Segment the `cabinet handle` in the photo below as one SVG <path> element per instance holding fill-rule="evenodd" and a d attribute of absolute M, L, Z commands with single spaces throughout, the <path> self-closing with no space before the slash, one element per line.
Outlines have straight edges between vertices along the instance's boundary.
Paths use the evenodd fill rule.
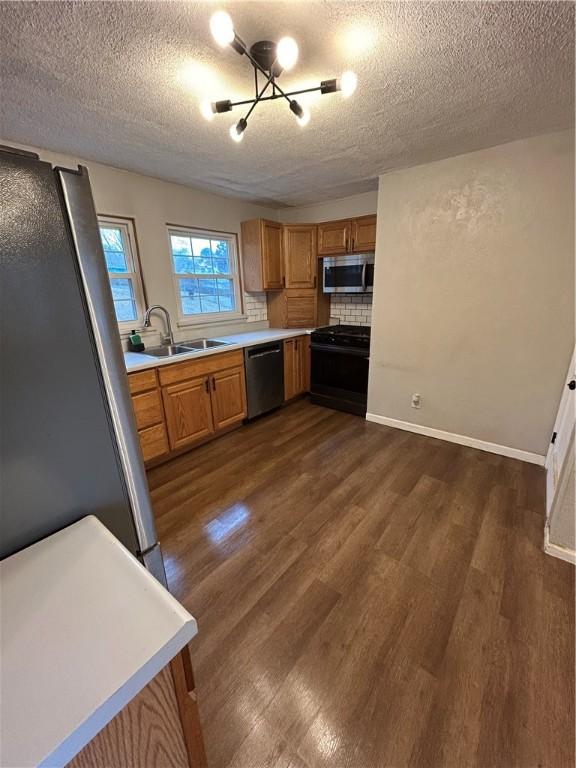
<path fill-rule="evenodd" d="M 353 237 L 352 236 L 351 243 L 351 250 L 354 251 L 355 238 Z"/>
<path fill-rule="evenodd" d="M 204 382 L 205 388 L 206 393 L 209 393 L 210 389 L 209 380 L 209 378 L 206 378 Z"/>
<path fill-rule="evenodd" d="M 216 384 L 215 377 L 213 376 L 211 377 L 212 385 L 212 390 L 215 391 L 216 391 Z"/>
<path fill-rule="evenodd" d="M 298 347 L 298 339 L 296 339 L 295 342 L 295 348 L 297 351 Z"/>
<path fill-rule="evenodd" d="M 286 279 L 284 275 L 282 278 L 282 285 L 284 289 L 286 286 Z"/>
<path fill-rule="evenodd" d="M 317 279 L 316 275 L 314 275 L 313 282 L 313 287 L 316 288 L 317 286 Z"/>

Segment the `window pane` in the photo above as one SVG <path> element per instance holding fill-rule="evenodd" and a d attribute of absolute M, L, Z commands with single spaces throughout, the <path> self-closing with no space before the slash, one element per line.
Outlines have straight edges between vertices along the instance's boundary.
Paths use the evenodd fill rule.
<path fill-rule="evenodd" d="M 211 253 L 210 240 L 202 238 L 192 238 L 192 244 L 193 252 L 194 256 L 201 256 L 211 258 Z"/>
<path fill-rule="evenodd" d="M 105 255 L 108 272 L 124 273 L 129 271 L 124 250 L 124 244 L 120 228 L 104 227 L 100 227 L 101 240 Z"/>
<path fill-rule="evenodd" d="M 190 256 L 178 255 L 174 255 L 173 257 L 175 273 L 178 274 L 194 273 L 194 259 Z"/>
<path fill-rule="evenodd" d="M 172 252 L 174 256 L 191 256 L 192 254 L 190 239 L 189 237 L 171 235 L 171 244 Z"/>
<path fill-rule="evenodd" d="M 133 288 L 131 279 L 113 279 L 110 281 L 111 285 L 113 298 L 116 300 L 127 300 L 125 299 L 133 300 L 134 296 Z"/>
<path fill-rule="evenodd" d="M 123 322 L 137 320 L 137 312 L 135 302 L 131 300 L 114 300 L 116 315 L 118 322 Z"/>
<path fill-rule="evenodd" d="M 217 286 L 219 299 L 220 311 L 233 311 L 235 308 L 235 300 L 233 282 L 232 280 L 217 279 Z"/>
<path fill-rule="evenodd" d="M 201 313 L 201 309 L 198 286 L 198 280 L 190 278 L 191 279 L 180 279 L 179 282 L 180 295 L 183 315 L 184 315 Z"/>
<path fill-rule="evenodd" d="M 211 243 L 214 267 L 214 272 L 220 274 L 230 274 L 229 243 L 225 240 L 212 240 Z"/>

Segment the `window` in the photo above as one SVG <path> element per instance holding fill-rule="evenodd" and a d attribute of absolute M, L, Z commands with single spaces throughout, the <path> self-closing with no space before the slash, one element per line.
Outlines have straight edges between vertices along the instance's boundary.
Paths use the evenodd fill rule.
<path fill-rule="evenodd" d="M 128 330 L 128 326 L 137 326 L 142 324 L 144 312 L 144 295 L 135 246 L 135 239 L 133 225 L 130 220 L 105 217 L 99 217 L 99 225 L 102 244 L 106 261 L 117 319 L 121 329 Z"/>
<path fill-rule="evenodd" d="M 168 231 L 174 277 L 181 319 L 202 319 L 209 314 L 211 320 L 228 317 L 240 314 L 241 310 L 236 241 L 235 235 L 197 230 L 190 230 L 170 227 Z"/>

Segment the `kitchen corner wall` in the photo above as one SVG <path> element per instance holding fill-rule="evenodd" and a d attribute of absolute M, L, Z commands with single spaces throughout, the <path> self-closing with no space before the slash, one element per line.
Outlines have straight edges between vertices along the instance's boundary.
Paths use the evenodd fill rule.
<path fill-rule="evenodd" d="M 240 222 L 252 218 L 277 219 L 277 210 L 251 204 L 236 198 L 229 198 L 71 156 L 59 154 L 43 149 L 19 145 L 14 142 L 0 140 L 0 144 L 15 146 L 35 152 L 43 159 L 57 165 L 74 168 L 79 164 L 88 166 L 97 213 L 134 219 L 138 249 L 148 304 L 160 303 L 170 311 L 176 338 L 181 339 L 192 336 L 223 335 L 267 326 L 266 296 L 262 293 L 244 294 L 244 319 L 210 325 L 177 327 L 178 310 L 173 283 L 166 227 L 167 223 L 209 229 L 238 234 L 241 260 Z M 163 328 L 162 319 L 153 315 L 155 333 L 145 332 L 147 343 L 153 342 Z"/>
<path fill-rule="evenodd" d="M 393 425 L 442 433 L 526 452 L 536 461 L 546 453 L 574 343 L 574 132 L 564 131 L 510 143 L 381 176 L 379 182 L 377 238 L 368 409 L 370 419 Z M 421 410 L 410 407 L 413 392 L 422 395 Z"/>
<path fill-rule="evenodd" d="M 283 209 L 279 213 L 278 219 L 284 223 L 319 223 L 325 221 L 344 219 L 377 213 L 378 197 L 377 190 L 356 195 L 312 205 Z M 372 313 L 372 295 L 341 295 L 331 295 L 330 317 L 343 324 L 352 325 L 370 325 Z"/>

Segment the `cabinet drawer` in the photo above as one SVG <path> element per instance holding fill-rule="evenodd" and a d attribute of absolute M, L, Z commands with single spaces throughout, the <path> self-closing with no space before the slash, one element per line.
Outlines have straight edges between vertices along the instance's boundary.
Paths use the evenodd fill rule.
<path fill-rule="evenodd" d="M 151 369 L 128 374 L 129 387 L 131 394 L 134 394 L 148 390 L 153 389 L 157 386 L 157 374 L 155 369 Z"/>
<path fill-rule="evenodd" d="M 132 396 L 132 401 L 138 430 L 163 422 L 163 413 L 161 401 L 158 388 L 153 390 Z"/>
<path fill-rule="evenodd" d="M 195 360 L 191 360 L 163 367 L 159 371 L 160 384 L 163 386 L 172 384 L 189 379 L 201 377 L 211 373 L 240 365 L 243 365 L 243 350 L 239 349 L 234 351 L 211 355 Z"/>
<path fill-rule="evenodd" d="M 315 296 L 312 294 L 304 294 L 300 295 L 290 294 L 286 296 L 286 328 L 292 328 L 313 327 L 315 324 Z"/>
<path fill-rule="evenodd" d="M 165 428 L 163 424 L 159 424 L 139 431 L 139 437 L 144 461 L 148 461 L 167 453 L 169 449 L 167 437 Z"/>

